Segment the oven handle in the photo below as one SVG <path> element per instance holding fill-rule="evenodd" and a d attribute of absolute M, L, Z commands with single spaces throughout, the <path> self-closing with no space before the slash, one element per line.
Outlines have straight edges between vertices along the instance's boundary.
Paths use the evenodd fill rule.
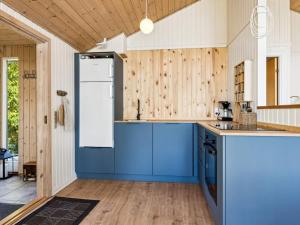
<path fill-rule="evenodd" d="M 208 149 L 208 153 L 212 155 L 217 155 L 217 149 L 211 144 L 206 142 L 205 144 L 204 142 L 204 146 L 206 147 L 210 147 Z"/>

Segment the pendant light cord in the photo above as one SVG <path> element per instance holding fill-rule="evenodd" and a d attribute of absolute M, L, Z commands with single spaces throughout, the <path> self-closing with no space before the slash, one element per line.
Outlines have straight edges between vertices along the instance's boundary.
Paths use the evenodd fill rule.
<path fill-rule="evenodd" d="M 148 0 L 146 0 L 146 18 L 148 18 Z"/>

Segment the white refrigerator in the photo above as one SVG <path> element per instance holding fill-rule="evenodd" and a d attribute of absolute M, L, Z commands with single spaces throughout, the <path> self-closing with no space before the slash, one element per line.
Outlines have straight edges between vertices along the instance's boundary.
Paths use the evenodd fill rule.
<path fill-rule="evenodd" d="M 81 57 L 79 62 L 80 72 L 80 100 L 79 127 L 80 125 L 79 143 L 80 147 L 114 147 L 114 132 L 113 128 L 114 120 L 114 95 L 113 78 L 114 74 L 113 63 L 113 59 L 109 58 L 89 58 L 84 56 Z"/>

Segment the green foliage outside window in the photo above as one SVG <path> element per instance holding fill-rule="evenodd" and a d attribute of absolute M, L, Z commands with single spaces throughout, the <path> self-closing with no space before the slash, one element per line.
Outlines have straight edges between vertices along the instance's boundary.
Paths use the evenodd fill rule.
<path fill-rule="evenodd" d="M 7 86 L 7 90 L 8 94 L 7 105 L 8 109 L 7 114 L 8 124 L 7 122 L 8 128 L 7 127 L 8 142 L 8 149 L 12 151 L 14 154 L 18 154 L 18 146 L 19 124 L 19 66 L 17 61 L 10 61 L 9 63 L 8 61 Z"/>

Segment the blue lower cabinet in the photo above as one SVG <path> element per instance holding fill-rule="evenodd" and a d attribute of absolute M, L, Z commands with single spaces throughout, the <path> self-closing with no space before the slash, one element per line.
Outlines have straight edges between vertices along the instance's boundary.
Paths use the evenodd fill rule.
<path fill-rule="evenodd" d="M 77 152 L 78 156 L 77 157 L 77 164 L 76 168 L 78 173 L 94 173 L 109 174 L 113 174 L 114 172 L 114 152 L 115 152 L 113 148 L 79 148 Z"/>
<path fill-rule="evenodd" d="M 300 137 L 248 137 L 228 136 L 226 139 L 226 185 L 225 189 L 226 199 L 226 225 L 300 225 L 300 196 L 299 192 L 300 188 L 300 166 L 299 162 L 300 154 Z"/>
<path fill-rule="evenodd" d="M 194 153 L 193 148 L 193 124 L 177 124 L 168 123 L 164 124 L 153 124 L 153 174 L 160 176 L 193 176 L 193 157 Z"/>
<path fill-rule="evenodd" d="M 152 123 L 115 123 L 115 169 L 116 174 L 122 174 L 145 175 L 152 175 Z"/>

